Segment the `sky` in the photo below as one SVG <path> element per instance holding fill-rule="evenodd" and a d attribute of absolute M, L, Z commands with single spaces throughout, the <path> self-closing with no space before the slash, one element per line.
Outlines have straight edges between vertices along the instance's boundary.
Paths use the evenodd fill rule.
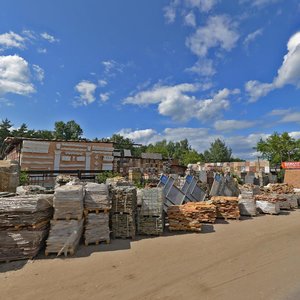
<path fill-rule="evenodd" d="M 233 156 L 251 160 L 255 160 L 259 154 L 253 149 L 260 138 L 266 139 L 271 133 L 288 131 L 293 138 L 300 138 L 300 2 L 296 0 L 92 0 L 52 0 L 0 1 L 0 119 L 9 119 L 17 129 L 24 122 L 32 129 L 43 129 L 52 130 L 56 121 L 75 120 L 83 128 L 85 138 L 107 137 L 117 133 L 143 144 L 154 143 L 161 140 L 178 141 L 187 138 L 194 149 L 201 152 L 207 149 L 216 138 L 222 139 L 233 151 Z"/>

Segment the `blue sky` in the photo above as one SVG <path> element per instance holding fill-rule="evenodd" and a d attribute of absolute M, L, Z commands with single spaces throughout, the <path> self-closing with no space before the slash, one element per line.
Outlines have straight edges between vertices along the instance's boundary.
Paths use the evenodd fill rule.
<path fill-rule="evenodd" d="M 0 119 L 8 118 L 17 127 L 24 122 L 33 129 L 53 129 L 54 122 L 60 120 L 67 121 L 73 119 L 80 124 L 87 138 L 106 137 L 118 132 L 138 143 L 155 142 L 164 139 L 176 141 L 187 137 L 195 150 L 204 151 L 215 138 L 222 138 L 232 149 L 235 156 L 250 159 L 257 159 L 253 148 L 260 137 L 264 138 L 276 131 L 280 132 L 287 131 L 295 138 L 300 138 L 300 90 L 300 3 L 295 0 L 151 0 L 112 0 L 18 1 L 1 1 L 0 20 Z"/>

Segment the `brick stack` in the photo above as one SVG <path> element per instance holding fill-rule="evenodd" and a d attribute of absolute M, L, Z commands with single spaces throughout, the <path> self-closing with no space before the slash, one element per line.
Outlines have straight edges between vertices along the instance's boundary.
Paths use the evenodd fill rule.
<path fill-rule="evenodd" d="M 85 245 L 93 243 L 98 244 L 102 242 L 110 243 L 109 215 L 109 212 L 111 205 L 108 193 L 108 189 L 105 184 L 89 183 L 85 187 L 86 192 L 84 200 L 85 214 L 85 230 L 84 235 Z"/>
<path fill-rule="evenodd" d="M 112 223 L 112 230 L 114 238 L 134 238 L 136 231 L 136 222 L 137 200 L 137 195 L 136 188 L 131 186 L 113 186 L 111 189 L 112 211 L 111 219 Z"/>
<path fill-rule="evenodd" d="M 55 189 L 54 200 L 54 220 L 51 221 L 51 227 L 49 236 L 46 242 L 46 247 L 45 254 L 53 253 L 57 253 L 57 255 L 64 253 L 65 257 L 69 252 L 72 256 L 74 254 L 79 243 L 83 229 L 83 206 L 84 190 L 82 185 L 64 185 Z"/>
<path fill-rule="evenodd" d="M 215 196 L 214 196 L 210 198 L 212 199 L 211 200 L 214 205 L 216 205 L 217 213 L 217 218 L 224 218 L 225 220 L 230 219 L 239 219 L 240 217 L 240 213 L 238 205 L 238 197 Z"/>
<path fill-rule="evenodd" d="M 44 244 L 44 241 L 49 231 L 49 224 L 53 214 L 53 210 L 52 206 L 53 196 L 49 195 L 36 195 L 32 196 L 18 196 L 7 198 L 2 198 L 0 204 L 0 261 L 7 261 L 31 258 L 35 257 Z"/>
<path fill-rule="evenodd" d="M 151 188 L 147 189 L 143 189 L 140 193 L 141 193 L 141 206 L 138 211 L 137 222 L 137 228 L 138 234 L 145 235 L 159 235 L 163 233 L 164 228 L 163 205 L 165 199 L 162 188 Z"/>
<path fill-rule="evenodd" d="M 257 210 L 262 213 L 269 214 L 279 214 L 280 212 L 280 207 L 278 199 L 276 195 L 274 193 L 273 195 L 269 194 L 263 194 L 259 195 L 256 195 L 255 197 Z"/>
<path fill-rule="evenodd" d="M 257 213 L 256 208 L 256 204 L 255 195 L 260 194 L 260 190 L 258 186 L 254 185 L 246 184 L 244 185 L 239 187 L 241 193 L 239 196 L 239 206 L 240 214 L 243 216 L 256 216 Z"/>

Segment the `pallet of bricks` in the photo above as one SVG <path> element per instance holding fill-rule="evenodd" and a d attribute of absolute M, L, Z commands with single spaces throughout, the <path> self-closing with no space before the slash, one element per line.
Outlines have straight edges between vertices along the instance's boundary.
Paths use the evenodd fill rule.
<path fill-rule="evenodd" d="M 222 218 L 226 220 L 229 219 L 234 219 L 238 220 L 240 217 L 240 213 L 238 203 L 238 197 L 217 196 L 213 196 L 210 200 L 212 201 L 210 202 L 216 206 L 217 216 L 217 218 Z"/>
<path fill-rule="evenodd" d="M 164 230 L 164 222 L 163 205 L 165 197 L 164 198 L 163 188 L 150 188 L 144 189 L 140 191 L 141 202 L 141 206 L 138 210 L 137 219 L 137 230 L 138 234 L 143 235 L 161 235 Z"/>
<path fill-rule="evenodd" d="M 113 238 L 134 238 L 136 233 L 136 222 L 137 200 L 137 192 L 135 187 L 131 186 L 127 186 L 111 186 L 110 195 L 112 203 L 111 218 Z"/>
<path fill-rule="evenodd" d="M 83 207 L 84 189 L 82 185 L 63 185 L 55 189 L 53 202 L 54 208 L 54 218 L 51 222 L 51 226 L 49 236 L 46 242 L 46 248 L 45 253 L 46 257 L 49 253 L 54 253 L 58 256 L 63 253 L 66 257 L 69 254 L 73 255 L 80 241 L 83 229 Z"/>
<path fill-rule="evenodd" d="M 261 193 L 260 190 L 259 186 L 251 184 L 243 184 L 245 185 L 239 187 L 241 193 L 238 198 L 238 202 L 240 213 L 243 216 L 255 216 L 257 215 L 256 204 L 255 196 Z"/>
<path fill-rule="evenodd" d="M 35 257 L 43 246 L 46 238 L 49 232 L 49 226 L 53 213 L 52 200 L 53 202 L 53 195 L 30 195 L 26 196 L 17 196 L 5 198 L 0 198 L 0 261 L 11 261 L 31 258 Z"/>
<path fill-rule="evenodd" d="M 107 184 L 87 183 L 85 187 L 84 210 L 85 219 L 84 242 L 86 246 L 90 244 L 94 244 L 98 245 L 99 243 L 104 242 L 108 244 L 110 241 L 109 214 L 111 207 L 109 196 Z"/>
<path fill-rule="evenodd" d="M 187 231 L 200 232 L 202 227 L 202 223 L 214 223 L 216 219 L 216 206 L 213 204 L 205 202 L 191 202 L 181 205 L 176 205 L 168 207 L 167 216 L 168 214 L 169 230 L 172 231 Z"/>

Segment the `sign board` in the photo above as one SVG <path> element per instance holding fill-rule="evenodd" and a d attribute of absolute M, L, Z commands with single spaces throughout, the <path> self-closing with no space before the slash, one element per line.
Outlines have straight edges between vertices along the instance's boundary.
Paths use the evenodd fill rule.
<path fill-rule="evenodd" d="M 300 169 L 300 162 L 282 162 L 282 168 L 287 169 Z"/>

